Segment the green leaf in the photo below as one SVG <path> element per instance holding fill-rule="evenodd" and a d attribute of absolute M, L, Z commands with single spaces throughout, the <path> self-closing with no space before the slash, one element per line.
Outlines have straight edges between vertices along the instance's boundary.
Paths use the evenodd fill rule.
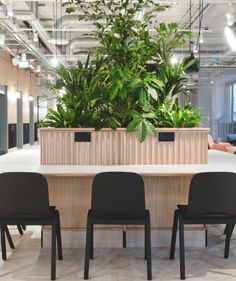
<path fill-rule="evenodd" d="M 147 134 L 147 130 L 146 126 L 144 122 L 141 122 L 138 127 L 138 138 L 141 143 L 145 140 Z"/>
<path fill-rule="evenodd" d="M 150 118 L 151 119 L 156 117 L 156 114 L 153 112 L 148 112 L 150 113 L 146 113 L 142 114 L 142 117 L 145 118 Z"/>
<path fill-rule="evenodd" d="M 143 88 L 141 88 L 139 94 L 139 100 L 141 104 L 141 105 L 145 105 L 145 104 L 147 100 L 147 94 L 145 89 Z"/>
<path fill-rule="evenodd" d="M 133 79 L 130 83 L 129 85 L 131 89 L 133 89 L 137 88 L 140 84 L 141 83 L 141 79 L 139 78 L 135 78 L 137 79 Z"/>
<path fill-rule="evenodd" d="M 140 120 L 138 119 L 134 119 L 128 124 L 127 128 L 127 132 L 131 132 L 131 131 L 135 130 L 140 122 Z"/>
<path fill-rule="evenodd" d="M 147 128 L 148 133 L 149 133 L 154 136 L 157 136 L 157 130 L 154 125 L 150 122 L 146 120 L 145 119 L 145 123 Z"/>
<path fill-rule="evenodd" d="M 109 96 L 111 102 L 115 97 L 116 97 L 121 86 L 121 84 L 114 84 L 112 88 L 110 89 Z"/>

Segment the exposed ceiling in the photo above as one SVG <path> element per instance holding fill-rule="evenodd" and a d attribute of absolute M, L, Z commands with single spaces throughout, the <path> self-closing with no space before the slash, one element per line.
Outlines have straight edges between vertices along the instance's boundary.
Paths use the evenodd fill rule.
<path fill-rule="evenodd" d="M 78 21 L 78 14 L 66 14 L 65 9 L 62 5 L 63 1 L 44 0 L 40 1 L 0 0 L 0 34 L 6 34 L 5 44 L 0 46 L 15 57 L 19 54 L 26 53 L 30 64 L 30 68 L 35 72 L 39 71 L 38 65 L 41 67 L 41 72 L 37 74 L 43 78 L 52 73 L 52 67 L 49 61 L 55 56 L 59 59 L 61 64 L 68 65 L 75 65 L 78 59 L 84 60 L 87 50 L 92 48 L 96 48 L 99 44 L 93 33 L 94 29 L 92 23 Z M 204 42 L 200 47 L 201 66 L 225 66 L 236 67 L 236 53 L 231 51 L 226 41 L 224 34 L 224 27 L 227 25 L 226 14 L 229 9 L 229 1 L 219 0 L 205 0 L 203 7 L 203 16 L 201 26 Z M 190 0 L 170 1 L 163 0 L 155 2 L 163 4 L 169 4 L 171 7 L 164 12 L 158 13 L 156 18 L 150 26 L 150 31 L 154 30 L 155 23 L 163 21 L 168 23 L 174 21 L 178 23 L 181 30 L 190 30 Z M 191 27 L 193 34 L 191 48 L 193 49 L 195 44 L 199 39 L 199 0 L 191 0 L 191 23 Z M 50 39 L 56 39 L 59 44 L 59 37 L 67 41 L 65 46 L 60 46 L 50 43 Z M 189 52 L 189 42 L 183 47 L 176 51 L 181 55 Z M 236 13 L 236 1 L 230 1 Z M 38 36 L 38 42 L 34 42 L 34 33 L 36 32 Z"/>

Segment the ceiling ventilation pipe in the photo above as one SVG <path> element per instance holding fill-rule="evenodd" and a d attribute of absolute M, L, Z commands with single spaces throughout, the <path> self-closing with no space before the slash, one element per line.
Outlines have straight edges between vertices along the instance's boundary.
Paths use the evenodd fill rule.
<path fill-rule="evenodd" d="M 96 38 L 75 38 L 71 40 L 66 48 L 66 55 L 69 56 L 73 56 L 76 52 L 77 51 L 88 51 L 88 49 L 94 49 L 102 46 Z"/>
<path fill-rule="evenodd" d="M 81 32 L 82 35 L 90 33 L 89 34 L 93 33 L 94 29 L 93 22 L 89 21 L 83 21 L 79 20 L 79 16 L 77 15 L 66 15 L 58 19 L 54 26 L 54 30 L 53 37 L 51 41 L 56 45 L 67 45 L 71 42 L 66 38 L 66 32 L 76 30 L 77 32 Z M 102 24 L 105 22 L 102 20 L 100 20 L 100 23 Z M 78 35 L 76 38 L 78 39 Z M 73 27 L 73 28 L 70 27 L 74 26 Z"/>

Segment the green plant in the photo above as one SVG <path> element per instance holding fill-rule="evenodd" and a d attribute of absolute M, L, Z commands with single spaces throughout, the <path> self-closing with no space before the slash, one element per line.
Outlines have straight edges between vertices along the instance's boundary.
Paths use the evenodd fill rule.
<path fill-rule="evenodd" d="M 103 57 L 98 55 L 92 62 L 89 54 L 87 58 L 86 62 L 83 66 L 82 62 L 78 62 L 77 67 L 72 68 L 68 68 L 63 66 L 56 70 L 56 72 L 59 78 L 56 83 L 50 83 L 50 88 L 57 92 L 57 91 L 64 88 L 65 94 L 58 97 L 58 104 L 62 105 L 69 113 L 69 110 L 74 112 L 74 127 L 96 127 L 96 128 L 100 126 L 100 117 L 101 113 L 104 109 L 104 102 L 103 98 L 104 92 L 104 87 L 103 82 L 105 78 L 105 73 L 103 67 L 104 61 L 105 61 Z"/>
<path fill-rule="evenodd" d="M 152 107 L 151 109 L 149 104 L 147 104 L 142 107 L 142 111 L 140 112 L 134 110 L 130 112 L 130 114 L 133 118 L 131 122 L 128 124 L 127 128 L 127 132 L 130 132 L 136 129 L 138 129 L 138 138 L 140 142 L 143 142 L 148 134 L 155 136 L 157 135 L 156 127 L 152 124 L 155 123 L 156 117 L 155 111 L 154 111 Z"/>
<path fill-rule="evenodd" d="M 192 105 L 190 103 L 186 105 L 183 107 L 179 107 L 178 102 L 177 100 L 170 111 L 169 106 L 169 104 L 163 104 L 158 110 L 157 126 L 160 127 L 169 127 L 182 128 L 186 128 L 193 127 L 199 124 L 200 120 L 206 116 L 201 114 L 200 115 L 199 109 L 193 109 Z"/>
<path fill-rule="evenodd" d="M 42 120 L 40 126 L 52 127 L 61 128 L 67 128 L 74 127 L 75 122 L 76 118 L 75 112 L 71 108 L 67 109 L 63 108 L 63 106 L 59 104 L 57 104 L 57 110 L 49 109 L 47 114 L 45 120 Z"/>
<path fill-rule="evenodd" d="M 190 105 L 181 108 L 178 103 L 178 95 L 185 94 L 186 90 L 183 86 L 186 79 L 186 71 L 195 61 L 194 59 L 188 60 L 183 59 L 175 65 L 171 64 L 172 49 L 182 46 L 192 33 L 179 31 L 176 23 L 167 24 L 161 23 L 156 26 L 156 32 L 154 36 L 148 31 L 148 26 L 157 12 L 163 11 L 169 7 L 158 4 L 151 0 L 140 0 L 136 1 L 126 0 L 97 0 L 93 1 L 75 0 L 65 4 L 68 12 L 80 11 L 79 19 L 92 20 L 96 28 L 95 35 L 99 40 L 102 47 L 98 49 L 91 60 L 89 54 L 85 64 L 78 62 L 78 66 L 73 68 L 61 67 L 56 71 L 59 78 L 57 82 L 49 86 L 54 90 L 65 89 L 66 94 L 58 98 L 59 111 L 50 111 L 44 124 L 55 126 L 94 127 L 98 129 L 105 127 L 110 127 L 114 129 L 118 127 L 126 127 L 128 132 L 138 129 L 138 136 L 141 143 L 146 138 L 147 134 L 156 135 L 156 126 L 166 127 L 189 127 L 197 125 L 202 117 L 198 110 L 193 109 Z M 62 122 L 64 117 L 67 122 Z"/>

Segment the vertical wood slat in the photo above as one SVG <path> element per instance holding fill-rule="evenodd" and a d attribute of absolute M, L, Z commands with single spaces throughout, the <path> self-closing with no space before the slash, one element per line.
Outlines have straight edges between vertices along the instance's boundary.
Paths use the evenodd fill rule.
<path fill-rule="evenodd" d="M 208 160 L 208 143 L 207 138 L 209 129 L 205 128 L 186 128 L 188 129 L 165 128 L 157 129 L 157 132 L 175 132 L 175 141 L 171 142 L 160 142 L 157 138 L 150 136 L 142 143 L 138 142 L 137 132 L 126 133 L 125 129 L 118 129 L 114 131 L 110 129 L 103 129 L 99 131 L 92 129 L 69 129 L 41 128 L 40 134 L 41 164 L 46 165 L 112 165 L 157 164 L 207 164 Z M 91 132 L 91 142 L 74 142 L 74 132 Z"/>

